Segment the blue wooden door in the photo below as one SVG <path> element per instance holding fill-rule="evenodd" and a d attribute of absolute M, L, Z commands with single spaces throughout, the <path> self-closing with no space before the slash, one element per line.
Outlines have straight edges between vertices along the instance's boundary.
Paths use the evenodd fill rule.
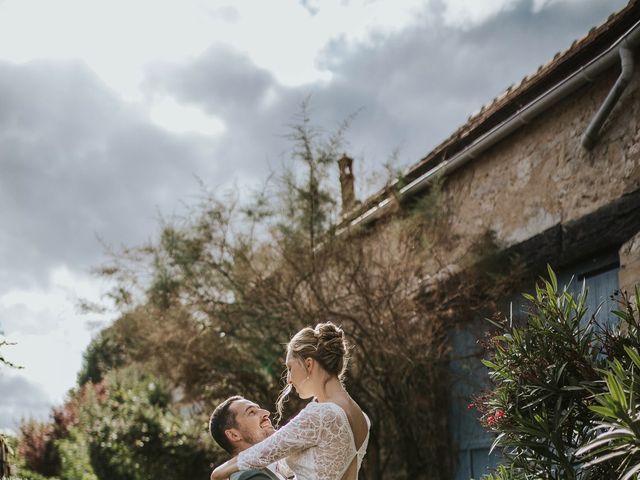
<path fill-rule="evenodd" d="M 595 257 L 579 264 L 563 270 L 558 277 L 559 287 L 567 285 L 570 293 L 576 298 L 584 286 L 587 292 L 587 312 L 583 321 L 585 321 L 596 313 L 601 324 L 609 323 L 616 320 L 611 311 L 618 308 L 616 297 L 619 287 L 618 275 L 619 271 L 619 265 L 617 255 L 605 255 L 599 257 Z"/>
<path fill-rule="evenodd" d="M 486 368 L 479 362 L 482 356 L 477 342 L 482 336 L 488 322 L 477 321 L 464 328 L 450 333 L 452 351 L 450 366 L 451 382 L 451 401 L 449 409 L 450 431 L 457 454 L 455 480 L 479 479 L 500 463 L 499 451 L 489 455 L 489 449 L 494 437 L 480 425 L 477 410 L 467 408 L 473 397 L 488 386 L 488 376 Z M 598 319 L 611 319 L 610 311 L 618 307 L 613 297 L 618 289 L 618 262 L 617 255 L 601 255 L 564 269 L 557 274 L 560 288 L 567 284 L 570 292 L 575 295 L 581 291 L 583 281 L 588 292 L 587 300 L 588 310 L 585 319 L 594 314 L 601 305 Z M 526 317 L 527 305 L 519 293 L 512 301 L 514 319 Z"/>
<path fill-rule="evenodd" d="M 481 363 L 482 354 L 477 342 L 481 337 L 486 326 L 483 321 L 477 321 L 465 328 L 451 333 L 451 340 L 452 352 L 450 365 L 451 385 L 451 399 L 449 411 L 450 430 L 454 446 L 457 452 L 457 460 L 455 480 L 479 479 L 499 463 L 499 455 L 495 453 L 489 456 L 490 447 L 494 437 L 480 425 L 478 412 L 474 409 L 468 407 L 474 396 L 488 387 L 488 371 Z"/>

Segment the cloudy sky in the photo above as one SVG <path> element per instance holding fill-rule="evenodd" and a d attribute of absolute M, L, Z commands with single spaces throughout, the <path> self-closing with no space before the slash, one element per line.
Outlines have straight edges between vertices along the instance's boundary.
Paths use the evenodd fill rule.
<path fill-rule="evenodd" d="M 283 136 L 302 102 L 310 94 L 314 122 L 329 129 L 355 111 L 359 112 L 348 135 L 351 155 L 357 159 L 356 173 L 379 170 L 397 148 L 401 165 L 414 163 L 459 126 L 472 113 L 627 3 L 621 0 L 0 0 L 0 316 L 0 337 L 18 344 L 2 349 L 1 354 L 25 368 L 17 371 L 0 368 L 0 429 L 15 429 L 20 418 L 45 418 L 51 405 L 60 402 L 74 383 L 84 349 L 99 327 L 107 324 L 112 315 L 82 315 L 77 308 L 78 298 L 100 301 L 106 286 L 89 271 L 105 260 L 104 245 L 135 245 L 153 237 L 159 216 L 177 214 L 200 193 L 197 177 L 213 190 L 234 184 L 246 189 L 262 181 L 270 168 L 279 165 L 289 146 Z"/>

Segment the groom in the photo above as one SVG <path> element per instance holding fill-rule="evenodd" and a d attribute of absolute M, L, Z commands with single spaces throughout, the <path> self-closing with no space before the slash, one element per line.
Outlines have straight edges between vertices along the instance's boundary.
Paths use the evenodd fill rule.
<path fill-rule="evenodd" d="M 272 435 L 275 430 L 269 418 L 270 412 L 260 408 L 257 404 L 239 396 L 233 396 L 218 405 L 211 416 L 209 424 L 209 431 L 214 440 L 226 451 L 232 455 L 237 455 L 244 450 Z M 238 472 L 231 475 L 230 480 L 286 480 L 293 477 L 287 477 L 281 472 L 282 468 L 279 464 L 273 464 L 263 469 Z"/>

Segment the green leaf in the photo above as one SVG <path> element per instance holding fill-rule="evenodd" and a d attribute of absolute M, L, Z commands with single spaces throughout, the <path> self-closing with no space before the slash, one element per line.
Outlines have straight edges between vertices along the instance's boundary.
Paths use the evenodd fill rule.
<path fill-rule="evenodd" d="M 640 368 L 640 356 L 636 350 L 628 346 L 624 346 L 624 349 L 627 354 L 638 368 Z"/>
<path fill-rule="evenodd" d="M 602 406 L 589 406 L 588 409 L 598 414 L 605 418 L 616 418 L 616 416 L 614 410 L 610 408 Z"/>
<path fill-rule="evenodd" d="M 636 473 L 640 471 L 640 464 L 635 464 L 631 469 L 627 471 L 623 477 L 622 476 L 621 480 L 630 480 Z"/>
<path fill-rule="evenodd" d="M 483 359 L 481 360 L 482 364 L 491 369 L 496 370 L 500 370 L 500 367 L 496 364 L 489 360 Z"/>
<path fill-rule="evenodd" d="M 553 270 L 549 264 L 547 264 L 547 269 L 551 283 L 553 287 L 553 291 L 557 293 L 558 288 L 558 284 L 556 276 Z"/>

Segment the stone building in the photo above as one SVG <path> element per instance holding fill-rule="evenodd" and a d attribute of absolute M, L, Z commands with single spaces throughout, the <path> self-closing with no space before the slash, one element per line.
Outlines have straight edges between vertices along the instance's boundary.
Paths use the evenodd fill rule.
<path fill-rule="evenodd" d="M 630 289 L 640 281 L 640 0 L 632 0 L 628 5 L 518 84 L 511 87 L 475 114 L 447 139 L 406 171 L 404 186 L 396 189 L 401 198 L 424 195 L 435 178 L 443 176 L 443 195 L 452 200 L 452 229 L 464 235 L 489 229 L 505 251 L 521 254 L 532 279 L 550 263 L 558 273 L 562 282 L 585 282 L 590 292 L 591 309 L 603 302 L 606 309 L 611 307 L 610 294 L 619 289 Z M 477 478 L 496 460 L 488 457 L 491 440 L 466 409 L 469 382 L 451 386 L 458 398 L 451 406 L 452 435 L 458 448 L 457 479 Z M 386 187 L 347 213 L 341 226 L 342 231 L 363 225 L 384 227 L 386 220 L 393 212 L 394 194 Z M 475 348 L 478 331 L 472 327 L 452 334 L 454 352 L 468 353 Z M 453 361 L 452 372 L 475 379 L 486 376 L 478 362 L 466 367 Z M 464 245 L 452 247 L 448 269 L 453 271 L 463 255 Z"/>

